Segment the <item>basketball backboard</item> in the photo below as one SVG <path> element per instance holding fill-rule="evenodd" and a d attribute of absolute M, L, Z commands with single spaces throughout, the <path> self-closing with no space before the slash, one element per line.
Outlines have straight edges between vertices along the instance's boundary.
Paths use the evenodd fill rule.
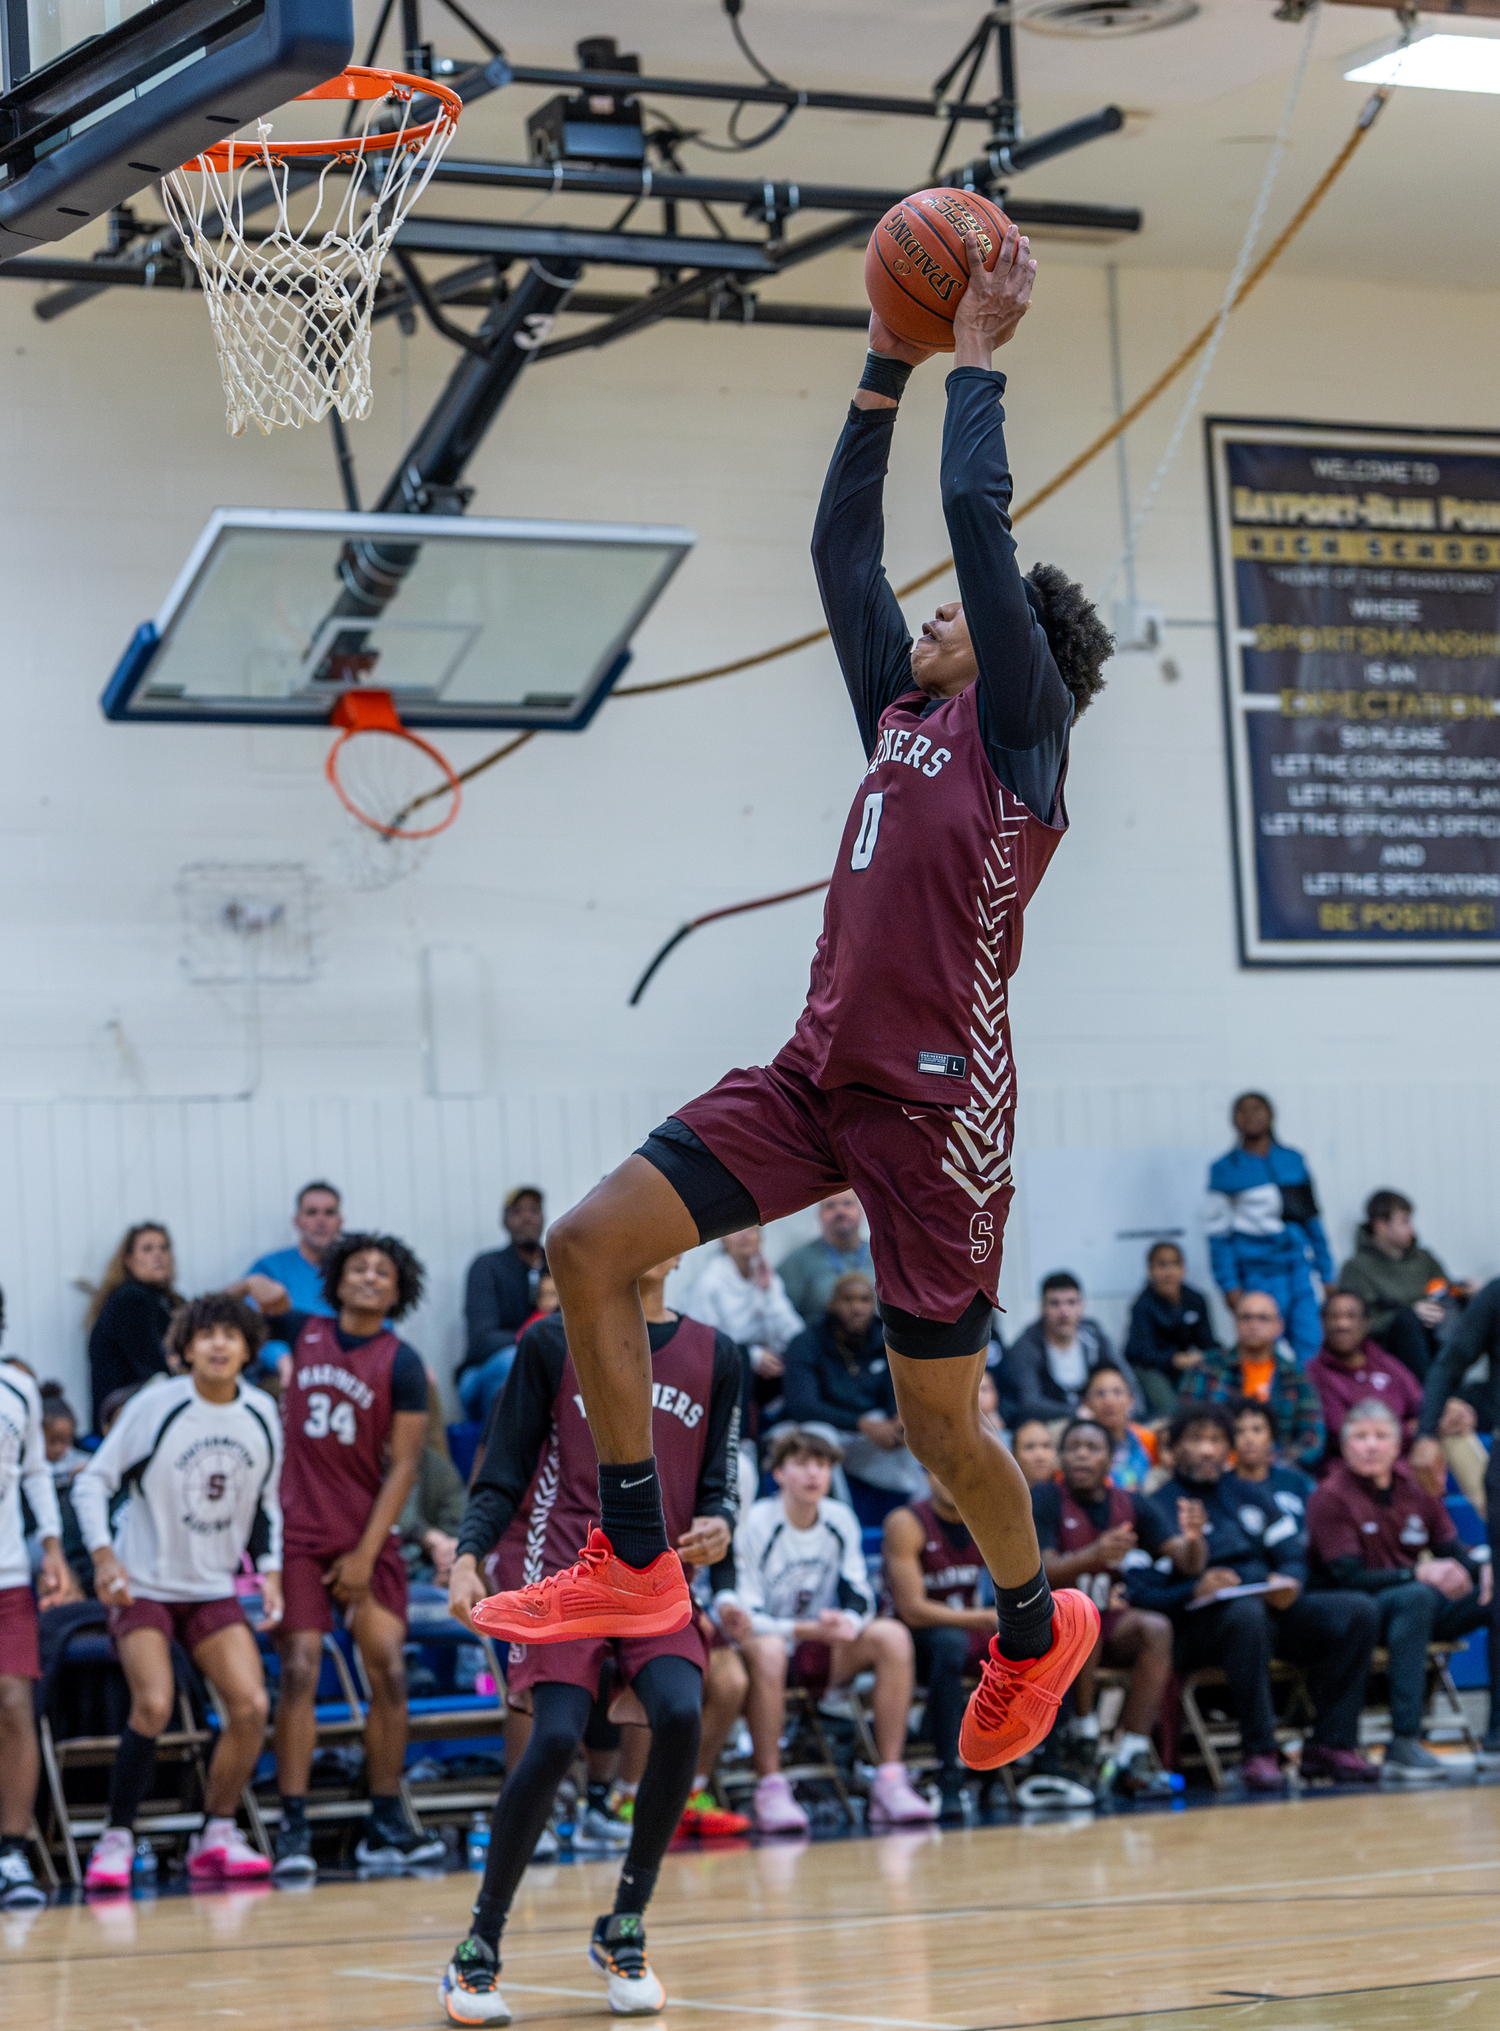
<path fill-rule="evenodd" d="M 389 691 L 403 723 L 414 728 L 582 729 L 628 663 L 630 639 L 696 538 L 684 528 L 475 518 L 220 508 L 214 512 L 158 615 L 138 630 L 100 701 L 106 716 L 115 720 L 323 725 L 346 691 Z"/>
<path fill-rule="evenodd" d="M 0 0 L 0 258 L 64 237 L 263 114 L 343 71 L 353 50 L 353 0 Z"/>

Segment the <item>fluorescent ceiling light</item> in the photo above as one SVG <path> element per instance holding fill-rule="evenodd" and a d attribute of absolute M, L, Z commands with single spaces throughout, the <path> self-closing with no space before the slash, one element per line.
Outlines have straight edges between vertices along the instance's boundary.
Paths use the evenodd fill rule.
<path fill-rule="evenodd" d="M 1436 33 L 1420 38 L 1345 73 L 1346 79 L 1364 83 L 1486 93 L 1500 93 L 1500 38 Z"/>

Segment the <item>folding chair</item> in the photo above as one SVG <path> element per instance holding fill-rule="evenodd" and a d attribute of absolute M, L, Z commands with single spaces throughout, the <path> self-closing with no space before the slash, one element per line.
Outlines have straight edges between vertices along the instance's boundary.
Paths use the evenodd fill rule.
<path fill-rule="evenodd" d="M 1424 1711 L 1437 1695 L 1441 1696 L 1465 1745 L 1470 1752 L 1477 1754 L 1482 1745 L 1469 1720 L 1451 1672 L 1451 1657 L 1468 1649 L 1467 1642 L 1460 1639 L 1428 1644 L 1424 1694 Z M 1382 1646 L 1372 1653 L 1370 1668 L 1371 1677 L 1384 1677 L 1389 1670 L 1389 1651 Z M 1389 1712 L 1377 1702 L 1367 1702 L 1366 1711 Z"/>
<path fill-rule="evenodd" d="M 1204 1713 L 1199 1697 L 1201 1691 L 1228 1685 L 1222 1669 L 1208 1666 L 1169 1683 L 1164 1709 L 1172 1704 L 1174 1683 L 1179 1704 L 1214 1790 L 1225 1790 L 1228 1783 L 1219 1751 L 1240 1746 L 1238 1721 L 1211 1722 Z M 1313 1715 L 1304 1675 L 1298 1668 L 1280 1659 L 1272 1661 L 1270 1672 L 1273 1699 L 1277 1688 L 1288 1690 L 1287 1706 L 1275 1730 L 1278 1744 L 1297 1738 Z M 1169 1768 L 1177 1765 L 1179 1742 L 1174 1743 Z"/>

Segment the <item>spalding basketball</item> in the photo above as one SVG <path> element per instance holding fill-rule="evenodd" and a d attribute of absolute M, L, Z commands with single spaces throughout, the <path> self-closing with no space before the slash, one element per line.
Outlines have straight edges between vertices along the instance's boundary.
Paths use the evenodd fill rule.
<path fill-rule="evenodd" d="M 887 212 L 870 237 L 863 276 L 870 305 L 890 332 L 908 343 L 945 351 L 954 350 L 953 318 L 968 281 L 969 269 L 964 243 L 966 232 L 975 232 L 988 270 L 992 269 L 1010 220 L 995 203 L 975 193 L 940 187 L 913 194 Z"/>

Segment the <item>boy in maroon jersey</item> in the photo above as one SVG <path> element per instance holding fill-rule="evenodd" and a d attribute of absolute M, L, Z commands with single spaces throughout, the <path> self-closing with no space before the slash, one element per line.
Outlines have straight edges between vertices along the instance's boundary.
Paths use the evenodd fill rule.
<path fill-rule="evenodd" d="M 443 1844 L 412 1829 L 398 1795 L 408 1731 L 404 1658 L 407 1586 L 394 1526 L 418 1473 L 427 1427 L 427 1375 L 419 1354 L 390 1329 L 421 1302 L 424 1270 L 410 1249 L 392 1236 L 344 1234 L 327 1249 L 322 1266 L 324 1294 L 338 1317 L 325 1318 L 293 1310 L 283 1286 L 256 1275 L 233 1288 L 248 1290 L 292 1348 L 291 1371 L 281 1397 L 286 1452 L 280 1488 L 285 1528 L 280 1688 L 275 1721 L 277 1776 L 283 1815 L 274 1852 L 279 1877 L 315 1874 L 305 1808 L 316 1735 L 315 1703 L 324 1634 L 333 1630 L 336 1605 L 361 1654 L 372 1694 L 364 1732 L 371 1820 L 355 1851 L 360 1864 L 385 1868 L 442 1858 Z"/>
<path fill-rule="evenodd" d="M 965 1672 L 981 1669 L 995 1622 L 994 1608 L 980 1604 L 980 1582 L 985 1568 L 977 1546 L 949 1491 L 930 1474 L 928 1497 L 890 1511 L 883 1524 L 883 1575 L 897 1617 L 913 1631 L 918 1682 L 927 1689 L 927 1729 L 939 1759 L 940 1818 L 962 1818 L 965 1771 L 958 1750 Z"/>
<path fill-rule="evenodd" d="M 882 567 L 881 494 L 894 417 L 908 371 L 928 356 L 871 321 L 871 352 L 823 492 L 812 544 L 820 591 L 868 759 L 832 876 L 806 1007 L 793 1038 L 770 1066 L 735 1071 L 672 1117 L 549 1234 L 548 1250 L 599 1455 L 602 1522 L 613 1557 L 488 1604 L 479 1614 L 490 1631 L 530 1642 L 682 1625 L 690 1611 L 680 1563 L 669 1554 L 651 1448 L 650 1369 L 634 1279 L 661 1256 L 853 1188 L 865 1208 L 898 1408 L 913 1452 L 950 1489 L 994 1579 L 999 1627 L 963 1725 L 964 1761 L 985 1769 L 1013 1760 L 1042 1738 L 1098 1630 L 1098 1611 L 1080 1592 L 1050 1595 L 1021 1472 L 976 1410 L 1009 1203 L 1014 1097 L 1006 995 L 1021 950 L 1022 914 L 1067 826 L 1062 793 L 1071 723 L 1097 691 L 1112 641 L 1080 590 L 1052 566 L 1019 572 L 1008 514 L 1012 488 L 993 349 L 1011 339 L 1029 304 L 1036 263 L 1013 227 L 998 251 L 968 236 L 970 279 L 954 318 L 956 370 L 948 376 L 941 489 L 962 600 L 942 604 L 913 644 Z"/>
<path fill-rule="evenodd" d="M 616 1686 L 631 1687 L 653 1732 L 649 1757 L 635 1801 L 631 1834 L 612 1913 L 597 1920 L 590 1956 L 609 1981 L 609 2006 L 619 2014 L 651 2014 L 665 2005 L 665 1992 L 646 1959 L 643 1914 L 696 1775 L 707 1645 L 696 1620 L 673 1632 L 510 1648 L 509 1694 L 528 1693 L 534 1722 L 528 1743 L 495 1808 L 485 1875 L 470 1935 L 458 1945 L 439 1991 L 448 2016 L 456 2024 L 507 2023 L 511 2015 L 498 1988 L 500 1935 L 514 1894 L 581 1739 L 606 1666 L 612 1664 Z M 585 1566 L 610 1556 L 597 1528 L 597 1456 L 562 1321 L 555 1315 L 533 1323 L 518 1345 L 516 1361 L 490 1416 L 484 1460 L 472 1487 L 450 1586 L 450 1608 L 465 1622 L 486 1591 L 478 1566 L 496 1548 L 505 1577 L 533 1582 L 569 1566 L 586 1540 Z M 666 1309 L 663 1293 L 675 1256 L 638 1278 L 652 1366 L 651 1413 L 665 1521 L 683 1561 L 715 1567 L 716 1592 L 732 1585 L 731 1542 L 735 1514 L 741 1377 L 740 1352 L 722 1333 Z"/>

